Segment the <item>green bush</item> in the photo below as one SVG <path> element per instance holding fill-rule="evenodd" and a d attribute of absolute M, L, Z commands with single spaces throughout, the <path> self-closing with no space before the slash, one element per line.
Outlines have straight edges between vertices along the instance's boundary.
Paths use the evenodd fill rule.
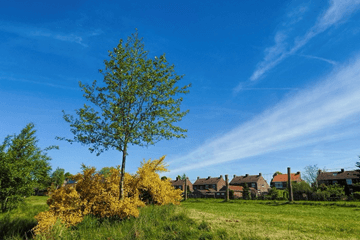
<path fill-rule="evenodd" d="M 360 192 L 354 192 L 353 194 L 353 198 L 357 200 L 360 200 Z"/>
<path fill-rule="evenodd" d="M 274 187 L 272 187 L 269 191 L 268 195 L 265 196 L 265 199 L 270 200 L 283 200 L 287 198 L 286 193 L 284 190 L 279 190 Z"/>

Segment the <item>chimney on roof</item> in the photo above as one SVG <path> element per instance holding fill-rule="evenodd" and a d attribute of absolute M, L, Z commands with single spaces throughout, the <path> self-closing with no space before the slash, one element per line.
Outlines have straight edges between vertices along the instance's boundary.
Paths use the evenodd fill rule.
<path fill-rule="evenodd" d="M 207 179 L 210 179 L 212 177 L 210 176 L 209 175 Z"/>
<path fill-rule="evenodd" d="M 259 173 L 259 177 L 263 176 L 262 175 L 262 173 Z"/>
<path fill-rule="evenodd" d="M 320 168 L 318 171 L 318 175 L 319 175 L 323 172 L 322 171 Z"/>
<path fill-rule="evenodd" d="M 176 177 L 176 181 L 180 180 L 178 179 L 180 178 Z"/>
<path fill-rule="evenodd" d="M 245 174 L 245 177 L 248 177 L 249 175 L 250 174 Z"/>
<path fill-rule="evenodd" d="M 199 176 L 198 175 L 197 180 L 199 180 Z"/>
<path fill-rule="evenodd" d="M 221 174 L 219 178 L 222 178 L 222 176 Z"/>
<path fill-rule="evenodd" d="M 341 172 L 344 172 L 344 169 L 341 169 Z"/>
<path fill-rule="evenodd" d="M 237 176 L 234 174 L 233 177 L 234 178 Z"/>

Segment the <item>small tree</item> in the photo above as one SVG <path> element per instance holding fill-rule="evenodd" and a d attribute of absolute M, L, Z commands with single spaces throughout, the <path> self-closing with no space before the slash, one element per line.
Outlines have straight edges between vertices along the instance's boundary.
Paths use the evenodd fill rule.
<path fill-rule="evenodd" d="M 319 167 L 318 167 L 316 163 L 315 165 L 309 165 L 304 168 L 304 175 L 303 173 L 302 177 L 307 183 L 311 185 L 312 184 L 316 183 L 316 181 L 318 174 Z"/>
<path fill-rule="evenodd" d="M 64 182 L 65 178 L 66 178 L 65 175 L 65 170 L 62 168 L 57 167 L 57 169 L 52 173 L 51 177 L 52 181 L 55 185 L 56 190 L 57 189 L 61 187 Z"/>
<path fill-rule="evenodd" d="M 163 139 L 180 138 L 186 137 L 183 133 L 188 131 L 172 124 L 180 121 L 189 111 L 180 111 L 180 105 L 183 99 L 177 95 L 189 93 L 190 84 L 182 87 L 176 86 L 183 76 L 176 75 L 173 65 L 169 65 L 164 54 L 153 59 L 148 59 L 148 52 L 144 50 L 144 45 L 136 32 L 123 45 L 123 39 L 109 54 L 110 60 L 105 60 L 105 70 L 98 70 L 104 75 L 103 84 L 98 86 L 96 80 L 90 85 L 79 83 L 84 93 L 84 97 L 93 104 L 95 108 L 86 105 L 75 112 L 79 118 L 64 113 L 64 118 L 66 122 L 70 123 L 71 131 L 74 135 L 73 139 L 58 138 L 58 139 L 90 145 L 89 150 L 99 155 L 104 151 L 112 149 L 122 152 L 121 176 L 119 185 L 120 191 L 119 198 L 123 199 L 123 187 L 126 159 L 129 144 L 143 146 L 152 145 Z"/>
<path fill-rule="evenodd" d="M 247 183 L 245 183 L 243 187 L 243 199 L 247 199 L 245 200 L 251 199 L 251 197 L 250 188 L 249 188 Z"/>
<path fill-rule="evenodd" d="M 98 170 L 98 174 L 100 174 L 104 176 L 104 177 L 108 177 L 111 172 L 112 169 L 116 169 L 113 167 L 103 167 L 99 172 Z"/>
<path fill-rule="evenodd" d="M 18 202 L 23 200 L 25 196 L 33 195 L 35 187 L 44 186 L 48 180 L 51 169 L 48 161 L 52 159 L 36 145 L 38 141 L 35 135 L 34 124 L 30 123 L 23 129 L 19 135 L 7 136 L 2 144 L 0 144 L 0 197 L 1 211 L 3 212 L 11 208 L 16 207 Z M 54 146 L 47 148 L 44 151 L 57 147 Z"/>

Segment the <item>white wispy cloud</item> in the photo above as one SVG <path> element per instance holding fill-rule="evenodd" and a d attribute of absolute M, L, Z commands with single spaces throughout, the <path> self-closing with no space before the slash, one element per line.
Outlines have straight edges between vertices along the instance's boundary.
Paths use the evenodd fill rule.
<path fill-rule="evenodd" d="M 346 124 L 348 119 L 355 116 L 360 115 L 360 56 L 351 63 L 333 72 L 326 78 L 315 86 L 299 92 L 294 96 L 285 100 L 252 120 L 243 124 L 217 139 L 207 143 L 186 155 L 172 160 L 170 166 L 177 166 L 170 173 L 179 173 L 198 168 L 260 155 L 271 152 L 300 147 L 323 141 L 341 139 L 352 133 L 342 131 L 342 124 Z M 329 133 L 324 135 L 324 131 Z"/>
<path fill-rule="evenodd" d="M 17 24 L 9 22 L 0 22 L 0 31 L 16 34 L 22 37 L 34 39 L 39 38 L 49 38 L 54 39 L 60 41 L 79 44 L 84 47 L 88 46 L 84 41 L 83 36 L 76 33 L 67 33 L 56 31 L 49 29 L 45 28 L 41 28 L 34 26 L 23 24 Z M 82 34 L 86 37 L 89 37 L 98 35 L 102 33 L 99 29 L 95 31 L 92 31 L 88 33 Z"/>
<path fill-rule="evenodd" d="M 56 88 L 70 90 L 79 90 L 79 88 L 72 87 L 56 84 L 52 83 L 49 81 L 37 81 L 25 79 L 11 77 L 7 76 L 8 77 L 0 76 L 0 80 L 5 81 L 11 81 L 27 83 L 33 84 L 46 86 Z"/>
<path fill-rule="evenodd" d="M 298 56 L 303 56 L 303 57 L 315 59 L 323 61 L 333 65 L 336 65 L 337 63 L 336 61 L 332 61 L 332 60 L 320 57 L 309 55 L 305 55 L 302 54 Z"/>
<path fill-rule="evenodd" d="M 251 76 L 249 80 L 253 81 L 257 80 L 261 77 L 267 72 L 273 68 L 286 58 L 289 56 L 294 54 L 300 49 L 304 46 L 313 38 L 319 34 L 325 31 L 331 27 L 337 24 L 342 23 L 353 13 L 358 10 L 360 4 L 360 0 L 332 0 L 329 6 L 326 10 L 318 19 L 314 25 L 302 36 L 298 36 L 293 42 L 293 44 L 290 44 L 291 38 L 290 40 L 286 34 L 286 30 L 282 30 L 275 34 L 274 40 L 275 44 L 270 47 L 265 49 L 265 54 L 264 59 L 260 62 Z M 295 15 L 296 23 L 300 18 L 299 13 L 303 13 L 305 11 L 297 11 L 296 14 L 290 14 L 289 16 L 291 17 Z"/>

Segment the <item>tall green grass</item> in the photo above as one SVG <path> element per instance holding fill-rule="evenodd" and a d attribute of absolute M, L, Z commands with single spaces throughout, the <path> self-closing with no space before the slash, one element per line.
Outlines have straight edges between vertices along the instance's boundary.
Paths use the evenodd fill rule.
<path fill-rule="evenodd" d="M 33 217 L 40 212 L 45 211 L 49 208 L 46 204 L 47 197 L 43 196 L 33 196 L 28 198 L 15 209 L 5 213 L 0 213 L 0 239 L 22 239 L 31 238 L 32 234 L 30 230 L 38 223 Z"/>
<path fill-rule="evenodd" d="M 164 206 L 148 206 L 141 209 L 139 217 L 122 220 L 116 219 L 99 219 L 93 216 L 86 216 L 83 222 L 74 227 L 68 228 L 57 222 L 50 233 L 41 235 L 33 236 L 30 230 L 37 224 L 33 217 L 40 212 L 48 209 L 46 202 L 47 197 L 31 197 L 26 200 L 24 204 L 13 210 L 4 214 L 0 214 L 0 239 L 29 239 L 33 238 L 38 239 L 95 239 L 126 239 L 180 239 L 231 239 L 223 229 L 215 229 L 214 231 L 206 221 L 196 221 L 190 218 L 187 211 L 179 206 L 170 205 Z"/>
<path fill-rule="evenodd" d="M 184 210 L 177 206 L 169 205 L 165 206 L 148 206 L 141 209 L 140 214 L 138 218 L 132 218 L 120 221 L 115 219 L 104 219 L 100 220 L 93 216 L 86 216 L 84 220 L 75 227 L 67 229 L 59 224 L 56 225 L 51 233 L 37 236 L 36 239 L 95 239 L 142 239 L 167 240 L 176 239 L 180 240 L 185 239 L 229 239 L 227 233 L 221 229 L 217 229 L 216 231 L 212 231 L 211 227 L 204 220 L 198 223 L 190 218 Z"/>

